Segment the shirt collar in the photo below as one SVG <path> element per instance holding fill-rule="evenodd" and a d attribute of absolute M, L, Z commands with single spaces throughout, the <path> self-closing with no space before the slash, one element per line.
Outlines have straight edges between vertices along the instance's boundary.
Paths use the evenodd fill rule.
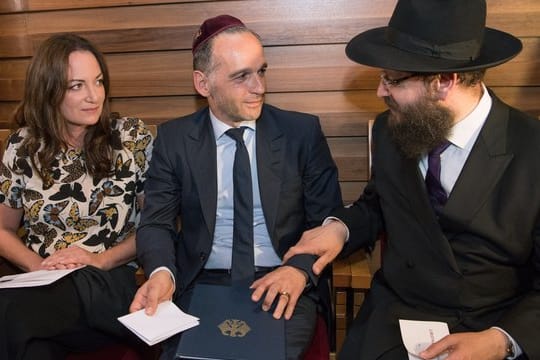
<path fill-rule="evenodd" d="M 485 122 L 492 106 L 492 99 L 487 90 L 484 84 L 482 84 L 483 94 L 477 106 L 464 118 L 453 126 L 451 130 L 451 133 L 448 139 L 452 144 L 463 149 L 467 148 L 471 148 L 474 141 L 470 141 L 476 138 L 481 128 Z"/>
<path fill-rule="evenodd" d="M 226 124 L 220 120 L 215 116 L 211 110 L 209 112 L 212 125 L 216 141 L 222 137 L 226 131 L 233 127 Z M 245 121 L 239 122 L 237 127 L 245 126 L 255 131 L 256 127 L 256 120 L 251 121 Z"/>

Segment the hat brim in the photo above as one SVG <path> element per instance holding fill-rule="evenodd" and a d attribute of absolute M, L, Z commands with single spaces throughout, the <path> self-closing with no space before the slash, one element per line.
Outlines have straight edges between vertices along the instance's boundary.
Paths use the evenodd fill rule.
<path fill-rule="evenodd" d="M 410 72 L 460 72 L 473 71 L 491 67 L 501 64 L 515 57 L 522 49 L 522 44 L 519 39 L 507 33 L 491 28 L 485 28 L 483 44 L 478 57 L 472 61 L 452 60 L 427 56 L 406 51 L 393 46 L 385 40 L 385 34 L 387 27 L 381 27 L 366 31 L 354 37 L 346 46 L 346 55 L 355 62 L 372 67 Z"/>

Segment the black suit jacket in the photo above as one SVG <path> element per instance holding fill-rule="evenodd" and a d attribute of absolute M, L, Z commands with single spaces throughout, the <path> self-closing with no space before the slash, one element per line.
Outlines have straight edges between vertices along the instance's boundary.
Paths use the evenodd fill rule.
<path fill-rule="evenodd" d="M 137 254 L 147 275 L 160 266 L 166 266 L 175 273 L 177 291 L 181 294 L 193 281 L 204 266 L 211 251 L 214 232 L 217 201 L 216 143 L 207 107 L 193 114 L 159 125 L 145 188 L 145 203 L 137 236 Z M 256 125 L 256 156 L 261 200 L 266 223 L 274 249 L 280 257 L 297 242 L 304 231 L 320 224 L 333 208 L 342 204 L 337 171 L 317 116 L 281 110 L 265 104 Z M 312 280 L 317 281 L 310 268 L 315 260 L 313 256 L 299 256 L 290 264 L 306 271 Z M 177 231 L 177 218 L 181 220 L 181 232 Z"/>
<path fill-rule="evenodd" d="M 354 356 L 364 359 L 375 359 L 386 351 L 401 344 L 398 318 L 448 321 L 451 332 L 483 330 L 492 326 L 498 326 L 509 332 L 531 359 L 540 359 L 540 207 L 540 122 L 533 118 L 508 106 L 492 95 L 493 106 L 487 119 L 441 214 L 438 219 L 430 205 L 418 161 L 405 159 L 389 138 L 386 112 L 378 117 L 373 127 L 373 176 L 360 199 L 350 209 L 339 209 L 333 213 L 349 226 L 351 237 L 343 253 L 349 253 L 360 247 L 371 246 L 379 231 L 386 232 L 387 239 L 382 268 L 374 278 L 372 290 L 359 317 L 358 323 L 348 337 L 362 351 Z"/>

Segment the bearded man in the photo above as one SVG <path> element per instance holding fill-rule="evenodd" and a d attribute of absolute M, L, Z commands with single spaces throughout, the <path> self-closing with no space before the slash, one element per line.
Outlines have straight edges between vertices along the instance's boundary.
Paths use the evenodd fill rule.
<path fill-rule="evenodd" d="M 502 102 L 483 82 L 485 70 L 505 62 L 517 55 L 523 46 L 513 35 L 485 27 L 486 5 L 485 0 L 399 0 L 388 26 L 369 30 L 354 37 L 346 48 L 347 56 L 358 63 L 382 69 L 377 93 L 390 109 L 377 117 L 373 127 L 373 154 L 372 177 L 359 199 L 349 207 L 336 209 L 321 227 L 306 231 L 301 240 L 284 257 L 308 252 L 320 256 L 313 269 L 317 273 L 340 253 L 345 256 L 360 248 L 371 248 L 381 231 L 387 239 L 381 268 L 375 275 L 369 292 L 345 339 L 339 358 L 399 360 L 409 358 L 433 359 L 447 356 L 446 360 L 467 359 L 540 359 L 539 325 L 540 306 L 540 164 L 537 159 L 540 148 L 540 122 Z M 406 349 L 401 338 L 399 319 L 446 322 L 451 333 L 433 344 L 414 350 Z"/>

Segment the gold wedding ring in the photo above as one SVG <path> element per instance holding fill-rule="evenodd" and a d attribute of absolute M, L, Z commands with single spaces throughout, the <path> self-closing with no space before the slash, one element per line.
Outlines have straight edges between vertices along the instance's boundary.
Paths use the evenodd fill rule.
<path fill-rule="evenodd" d="M 281 297 L 282 296 L 285 296 L 287 299 L 288 302 L 290 298 L 290 294 L 288 292 L 284 291 L 280 292 Z"/>

